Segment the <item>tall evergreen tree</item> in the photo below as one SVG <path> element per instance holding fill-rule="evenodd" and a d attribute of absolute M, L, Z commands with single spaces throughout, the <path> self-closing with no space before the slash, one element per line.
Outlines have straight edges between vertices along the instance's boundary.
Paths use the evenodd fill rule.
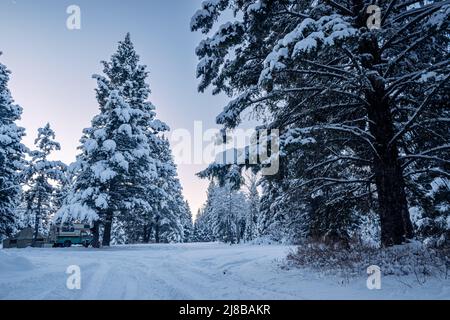
<path fill-rule="evenodd" d="M 194 225 L 194 237 L 193 241 L 196 242 L 210 242 L 215 240 L 211 228 L 212 223 L 210 222 L 211 218 L 206 212 L 203 207 L 202 209 L 199 209 L 196 218 Z"/>
<path fill-rule="evenodd" d="M 192 242 L 193 240 L 194 232 L 194 228 L 192 214 L 188 201 L 185 201 L 181 219 L 183 228 L 183 242 Z"/>
<path fill-rule="evenodd" d="M 34 234 L 33 241 L 36 241 L 39 232 L 46 234 L 55 208 L 54 204 L 57 191 L 57 185 L 64 183 L 65 177 L 66 165 L 60 161 L 50 161 L 48 158 L 53 151 L 60 150 L 60 144 L 55 141 L 55 134 L 48 123 L 44 127 L 38 129 L 38 135 L 35 141 L 36 150 L 30 151 L 31 158 L 24 171 L 25 181 L 27 188 L 24 194 L 24 200 L 26 204 L 27 215 L 33 215 L 34 221 Z"/>
<path fill-rule="evenodd" d="M 287 181 L 292 198 L 305 198 L 301 205 L 310 206 L 317 193 L 322 197 L 321 206 L 313 210 L 328 221 L 326 225 L 339 230 L 333 222 L 343 219 L 333 219 L 343 209 L 347 212 L 345 220 L 351 221 L 351 212 L 360 211 L 359 205 L 371 205 L 379 214 L 381 229 L 381 241 L 384 246 L 399 244 L 414 235 L 408 209 L 407 194 L 410 180 L 420 174 L 448 179 L 449 147 L 448 113 L 449 65 L 448 52 L 449 4 L 445 1 L 382 0 L 375 2 L 383 15 L 373 17 L 373 0 L 315 1 L 271 0 L 220 0 L 203 2 L 202 7 L 192 18 L 191 28 L 208 34 L 223 13 L 232 10 L 235 18 L 220 26 L 212 36 L 206 36 L 196 50 L 200 61 L 196 74 L 200 79 L 200 92 L 212 85 L 214 93 L 224 92 L 230 95 L 238 94 L 217 118 L 217 122 L 230 129 L 239 125 L 243 112 L 265 112 L 271 121 L 265 124 L 266 129 L 280 129 L 282 166 L 279 178 L 283 184 Z M 215 164 L 205 176 L 224 171 Z M 379 19 L 380 29 L 372 22 Z"/>
<path fill-rule="evenodd" d="M 8 88 L 8 84 L 10 72 L 5 65 L 0 63 L 0 239 L 6 236 L 10 236 L 15 230 L 16 219 L 16 215 L 15 211 L 20 202 L 21 192 L 20 184 L 21 180 L 20 172 L 23 168 L 24 162 L 24 155 L 26 151 L 26 147 L 21 142 L 22 138 L 25 134 L 24 130 L 15 123 L 20 119 L 22 112 L 22 108 L 14 103 Z"/>
<path fill-rule="evenodd" d="M 261 221 L 260 212 L 260 198 L 259 193 L 257 189 L 257 178 L 255 174 L 251 174 L 248 178 L 246 183 L 247 191 L 248 212 L 246 217 L 245 226 L 245 231 L 244 240 L 249 241 L 253 240 L 260 235 L 259 231 L 260 219 Z"/>
<path fill-rule="evenodd" d="M 245 225 L 248 213 L 248 206 L 245 195 L 240 191 L 236 190 L 229 184 L 221 186 L 212 181 L 208 189 L 207 201 L 201 215 L 196 220 L 197 235 L 201 237 L 201 241 L 221 241 L 234 244 L 239 242 L 244 239 L 246 229 Z"/>
<path fill-rule="evenodd" d="M 183 217 L 186 213 L 186 209 L 182 192 L 182 188 L 177 175 L 177 169 L 172 154 L 168 140 L 162 136 L 158 144 L 158 152 L 157 173 L 158 177 L 156 187 L 161 191 L 155 192 L 151 192 L 148 200 L 156 210 L 151 213 L 152 217 L 155 237 L 155 242 L 181 242 L 183 237 L 183 224 L 182 226 Z"/>
<path fill-rule="evenodd" d="M 159 132 L 167 130 L 167 126 L 155 118 L 154 106 L 147 101 L 150 91 L 145 81 L 148 75 L 145 65 L 139 65 L 139 57 L 136 53 L 128 33 L 124 41 L 119 42 L 118 49 L 109 62 L 103 62 L 105 76 L 93 75 L 99 85 L 96 89 L 100 112 L 92 121 L 92 126 L 84 130 L 80 148 L 81 153 L 77 158 L 77 170 L 72 192 L 69 196 L 67 202 L 59 212 L 60 219 L 87 220 L 94 222 L 94 245 L 98 245 L 100 224 L 103 226 L 103 245 L 110 245 L 112 224 L 115 218 L 122 221 L 131 215 L 136 215 L 152 209 L 147 197 L 147 190 L 154 185 L 157 178 L 155 144 Z"/>

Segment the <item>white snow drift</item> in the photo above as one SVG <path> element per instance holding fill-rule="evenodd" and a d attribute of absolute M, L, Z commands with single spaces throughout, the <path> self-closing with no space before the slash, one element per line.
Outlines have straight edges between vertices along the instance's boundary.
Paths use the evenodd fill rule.
<path fill-rule="evenodd" d="M 0 251 L 0 299 L 433 299 L 450 299 L 450 280 L 431 278 L 423 284 L 419 284 L 414 276 L 402 277 L 391 276 L 382 278 L 382 290 L 367 290 L 365 277 L 350 279 L 320 276 L 308 271 L 293 268 L 289 269 L 282 267 L 287 253 L 293 247 L 274 245 L 237 245 L 233 246 L 216 243 L 202 243 L 198 244 L 184 244 L 119 246 L 106 249 L 86 249 L 79 247 L 64 249 L 13 249 Z M 81 270 L 81 290 L 70 290 L 65 286 L 69 275 L 65 272 L 70 265 L 78 265 Z"/>

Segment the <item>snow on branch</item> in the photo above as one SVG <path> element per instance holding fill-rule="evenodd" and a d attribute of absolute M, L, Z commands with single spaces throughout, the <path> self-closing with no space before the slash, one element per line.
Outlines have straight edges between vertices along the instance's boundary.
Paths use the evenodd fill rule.
<path fill-rule="evenodd" d="M 388 146 L 391 146 L 395 141 L 401 137 L 409 130 L 411 126 L 421 113 L 428 105 L 435 94 L 448 80 L 450 77 L 450 75 L 447 75 L 444 80 L 439 83 L 427 96 L 420 106 L 418 107 L 416 111 L 413 115 L 407 122 L 402 129 L 397 132 L 388 144 Z"/>
<path fill-rule="evenodd" d="M 351 16 L 353 15 L 353 12 L 351 10 L 344 6 L 335 2 L 336 1 L 330 0 L 325 0 L 325 4 L 326 2 L 327 4 L 341 12 L 343 14 Z"/>

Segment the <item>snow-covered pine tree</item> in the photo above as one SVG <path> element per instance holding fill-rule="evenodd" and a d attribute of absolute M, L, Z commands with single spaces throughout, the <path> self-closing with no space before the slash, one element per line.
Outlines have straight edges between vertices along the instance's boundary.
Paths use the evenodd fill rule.
<path fill-rule="evenodd" d="M 260 202 L 260 217 L 258 223 L 258 231 L 260 236 L 267 237 L 274 241 L 294 243 L 309 236 L 310 223 L 305 217 L 305 212 L 307 208 L 304 198 L 299 195 L 294 196 L 294 189 L 290 188 L 291 182 L 289 176 L 279 174 L 274 177 L 266 177 L 262 178 L 261 183 L 262 194 Z"/>
<path fill-rule="evenodd" d="M 54 210 L 52 211 L 56 212 L 61 209 L 68 197 L 72 189 L 73 182 L 75 177 L 74 176 L 74 169 L 73 165 L 66 165 L 66 169 L 64 172 L 64 177 L 59 183 L 55 185 L 56 191 L 55 189 L 55 194 L 53 202 Z"/>
<path fill-rule="evenodd" d="M 182 222 L 183 230 L 183 242 L 193 242 L 194 230 L 192 214 L 188 201 L 186 200 L 184 203 L 184 207 L 181 222 Z"/>
<path fill-rule="evenodd" d="M 48 122 L 43 128 L 39 128 L 37 137 L 34 143 L 37 149 L 29 152 L 31 158 L 28 162 L 24 171 L 24 176 L 26 188 L 23 194 L 26 207 L 26 214 L 32 216 L 34 221 L 34 235 L 33 242 L 37 239 L 38 233 L 47 234 L 48 232 L 52 216 L 55 212 L 55 208 L 54 203 L 58 184 L 62 184 L 66 178 L 65 172 L 67 168 L 63 162 L 49 160 L 49 156 L 53 152 L 61 149 L 60 144 L 55 141 L 55 133 L 51 128 Z"/>
<path fill-rule="evenodd" d="M 131 243 L 131 241 L 130 241 L 125 227 L 123 221 L 117 219 L 119 218 L 115 217 L 113 221 L 111 235 L 111 244 L 116 245 L 121 245 Z"/>
<path fill-rule="evenodd" d="M 10 72 L 5 65 L 0 63 L 0 240 L 4 237 L 9 236 L 16 231 L 16 215 L 15 211 L 20 202 L 21 192 L 21 178 L 20 173 L 23 168 L 24 162 L 24 155 L 27 150 L 25 146 L 21 143 L 22 138 L 25 134 L 24 129 L 16 125 L 16 121 L 20 119 L 22 112 L 22 108 L 14 103 L 9 90 L 8 85 Z"/>
<path fill-rule="evenodd" d="M 418 236 L 422 239 L 427 246 L 438 247 L 448 247 L 450 244 L 450 180 L 445 178 L 436 177 L 430 181 L 430 177 L 421 174 L 414 182 L 415 191 L 419 194 L 414 203 L 416 206 L 412 208 L 414 218 L 418 231 Z"/>
<path fill-rule="evenodd" d="M 77 170 L 72 190 L 64 206 L 59 211 L 58 217 L 62 219 L 83 220 L 94 222 L 94 245 L 98 246 L 99 228 L 103 224 L 103 245 L 110 245 L 112 224 L 115 217 L 122 221 L 128 220 L 135 221 L 135 216 L 151 209 L 146 193 L 154 184 L 157 178 L 155 144 L 159 132 L 167 130 L 167 126 L 155 118 L 154 106 L 148 100 L 150 90 L 145 81 L 148 75 L 145 65 L 139 65 L 139 57 L 136 53 L 128 33 L 124 41 L 119 42 L 118 49 L 109 62 L 103 62 L 105 76 L 93 75 L 99 85 L 96 89 L 100 112 L 92 121 L 92 126 L 84 130 L 80 148 L 81 153 L 77 158 Z"/>
<path fill-rule="evenodd" d="M 186 214 L 186 208 L 182 192 L 182 188 L 177 175 L 177 168 L 174 162 L 169 142 L 165 137 L 161 137 L 158 146 L 158 159 L 157 166 L 158 182 L 156 185 L 161 191 L 156 193 L 152 192 L 150 195 L 149 201 L 155 210 L 152 215 L 155 239 L 156 242 L 181 242 L 183 239 L 183 218 Z"/>
<path fill-rule="evenodd" d="M 196 219 L 194 226 L 195 237 L 197 242 L 209 242 L 218 240 L 215 235 L 213 231 L 214 220 L 215 218 L 212 209 L 214 204 L 213 201 L 214 195 L 218 186 L 213 179 L 211 180 L 208 186 L 207 193 L 207 198 L 205 203 L 203 207 L 199 210 L 197 214 Z"/>
<path fill-rule="evenodd" d="M 207 221 L 207 215 L 206 217 L 205 212 L 203 209 L 199 209 L 197 213 L 196 218 L 194 223 L 194 227 L 193 242 L 208 242 L 213 241 L 212 233 L 207 229 L 209 225 Z"/>
<path fill-rule="evenodd" d="M 447 124 L 448 120 L 449 39 L 448 34 L 450 6 L 446 1 L 381 0 L 376 2 L 377 9 L 370 0 L 315 1 L 267 0 L 237 1 L 231 0 L 204 1 L 201 8 L 192 19 L 191 29 L 209 33 L 221 15 L 231 9 L 235 18 L 220 26 L 212 36 L 206 36 L 196 50 L 200 61 L 196 74 L 200 79 L 200 92 L 212 85 L 214 93 L 224 92 L 231 95 L 239 93 L 217 118 L 217 122 L 232 129 L 240 123 L 242 112 L 267 112 L 272 120 L 264 126 L 281 130 L 282 154 L 295 163 L 298 156 L 308 150 L 310 144 L 316 144 L 313 156 L 308 156 L 291 180 L 290 187 L 300 195 L 323 195 L 326 206 L 317 211 L 336 214 L 333 203 L 345 204 L 344 199 L 351 199 L 345 207 L 347 212 L 356 211 L 360 201 L 370 202 L 379 214 L 381 227 L 381 241 L 384 246 L 399 244 L 412 237 L 413 231 L 408 209 L 406 186 L 409 178 L 420 173 L 448 179 L 449 133 Z M 435 131 L 436 125 L 442 124 L 443 130 Z"/>
<path fill-rule="evenodd" d="M 248 206 L 245 195 L 240 191 L 234 189 L 229 183 L 221 186 L 211 182 L 208 192 L 208 197 L 203 212 L 203 217 L 199 217 L 199 223 L 202 222 L 206 224 L 203 228 L 205 233 L 210 233 L 210 237 L 216 240 L 234 244 L 239 242 L 244 239 L 246 218 L 248 215 Z"/>
<path fill-rule="evenodd" d="M 257 189 L 257 177 L 254 173 L 247 176 L 246 182 L 247 194 L 248 209 L 246 218 L 245 223 L 245 229 L 244 240 L 249 241 L 253 240 L 260 235 L 258 227 L 260 223 L 260 198 L 259 193 Z"/>

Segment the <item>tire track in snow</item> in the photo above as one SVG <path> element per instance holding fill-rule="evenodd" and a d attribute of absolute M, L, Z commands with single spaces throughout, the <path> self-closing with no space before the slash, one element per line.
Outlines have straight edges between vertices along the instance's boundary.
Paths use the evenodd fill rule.
<path fill-rule="evenodd" d="M 105 261 L 101 261 L 88 267 L 91 269 L 94 269 L 91 275 L 84 281 L 86 270 L 90 270 L 84 266 L 80 266 L 82 271 L 82 286 L 80 299 L 83 300 L 98 299 L 102 299 L 102 293 L 101 289 L 108 284 L 109 281 L 111 281 L 108 276 L 108 272 L 110 271 L 110 267 Z"/>

